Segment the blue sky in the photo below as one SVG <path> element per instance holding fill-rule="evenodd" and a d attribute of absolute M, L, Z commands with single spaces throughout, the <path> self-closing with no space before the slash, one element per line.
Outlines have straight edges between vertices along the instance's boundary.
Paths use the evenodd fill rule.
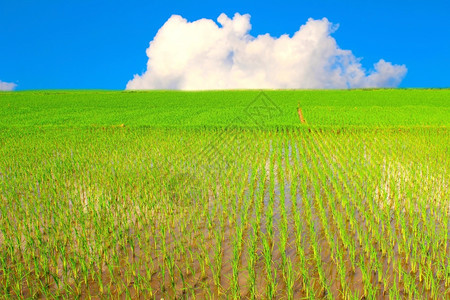
<path fill-rule="evenodd" d="M 258 1 L 251 2 L 231 1 L 222 2 L 208 1 L 84 1 L 46 1 L 0 0 L 0 81 L 17 83 L 17 90 L 42 89 L 123 89 L 134 74 L 141 74 L 146 71 L 147 56 L 145 51 L 158 30 L 173 14 L 178 14 L 190 21 L 205 18 L 216 20 L 221 13 L 225 13 L 231 18 L 236 12 L 251 15 L 251 36 L 268 33 L 276 37 L 286 33 L 292 35 L 310 18 L 325 18 L 340 27 L 333 35 L 341 49 L 351 50 L 356 57 L 362 58 L 361 64 L 369 70 L 380 58 L 395 64 L 405 64 L 409 71 L 399 87 L 450 87 L 450 51 L 450 1 L 272 1 L 268 2 Z"/>

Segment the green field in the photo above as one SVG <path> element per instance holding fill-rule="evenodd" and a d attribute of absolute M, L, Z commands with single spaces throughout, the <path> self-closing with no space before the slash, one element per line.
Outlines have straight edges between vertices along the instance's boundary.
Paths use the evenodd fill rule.
<path fill-rule="evenodd" d="M 337 299 L 385 298 L 438 299 L 450 297 L 450 90 L 381 89 L 376 90 L 308 91 L 119 92 L 105 91 L 40 91 L 0 93 L 0 298 L 91 298 L 172 299 L 176 298 Z M 299 107 L 307 123 L 300 123 Z"/>
<path fill-rule="evenodd" d="M 299 127 L 299 121 L 296 109 L 300 104 L 310 126 L 370 126 L 385 127 L 408 126 L 450 126 L 450 89 L 412 90 L 379 89 L 377 90 L 299 91 L 265 91 L 263 96 L 260 91 L 233 91 L 191 92 L 169 91 L 139 92 L 130 91 L 122 92 L 94 91 L 39 91 L 4 93 L 0 94 L 0 127 L 31 126 L 97 126 L 125 124 L 127 126 L 199 128 L 212 127 L 226 127 L 233 123 L 237 117 L 242 119 L 238 127 L 259 127 L 255 123 L 247 109 L 262 106 L 262 99 L 268 98 L 278 109 L 272 116 L 264 118 L 264 127 Z"/>

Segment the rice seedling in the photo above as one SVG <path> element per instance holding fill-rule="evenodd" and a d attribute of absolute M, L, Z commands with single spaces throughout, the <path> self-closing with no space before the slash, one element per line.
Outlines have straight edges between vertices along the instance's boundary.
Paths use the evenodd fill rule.
<path fill-rule="evenodd" d="M 111 98 L 135 108 L 127 120 L 108 108 L 104 117 L 82 118 L 68 110 L 45 120 L 38 119 L 39 109 L 26 120 L 16 121 L 8 107 L 0 121 L 0 293 L 3 298 L 233 298 L 370 298 L 446 298 L 450 291 L 449 236 L 450 192 L 448 114 L 448 91 L 383 91 L 277 91 L 267 93 L 280 107 L 282 114 L 257 126 L 244 114 L 246 124 L 233 127 L 223 126 L 242 111 L 243 98 L 256 92 L 230 92 L 228 100 L 218 100 L 225 109 L 198 117 L 198 103 L 211 108 L 207 98 L 217 96 L 219 92 L 182 93 L 186 101 L 180 102 L 172 92 L 110 94 Z M 0 106 L 22 97 L 13 107 L 22 107 L 30 96 L 48 106 L 57 96 L 36 94 L 5 94 L 0 96 Z M 78 97 L 81 112 L 89 113 L 83 103 L 104 94 L 65 94 L 56 105 L 62 109 Z M 409 119 L 405 117 L 404 103 L 415 103 L 424 107 Z M 309 124 L 299 124 L 295 106 L 303 94 L 302 111 Z M 362 97 L 368 103 L 352 115 L 346 105 L 352 105 Z M 435 106 L 426 106 L 421 98 L 433 99 L 445 112 L 435 115 Z M 148 108 L 143 102 L 168 113 L 139 115 Z M 187 116 L 173 116 L 175 102 Z M 342 107 L 330 102 L 330 96 L 342 99 Z M 390 113 L 375 114 L 376 105 Z M 393 107 L 385 98 L 397 97 Z"/>

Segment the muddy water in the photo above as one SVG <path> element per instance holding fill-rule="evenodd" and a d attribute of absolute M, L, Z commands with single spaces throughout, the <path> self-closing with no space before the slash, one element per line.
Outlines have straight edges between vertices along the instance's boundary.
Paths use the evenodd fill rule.
<path fill-rule="evenodd" d="M 395 213 L 389 211 L 385 232 L 396 238 L 392 248 L 392 261 L 382 255 L 381 248 L 371 230 L 373 222 L 368 211 L 372 198 L 371 186 L 366 180 L 372 177 L 367 171 L 358 176 L 352 168 L 363 162 L 368 169 L 377 155 L 364 155 L 362 159 L 350 153 L 339 155 L 317 155 L 320 149 L 308 144 L 311 140 L 299 142 L 292 139 L 282 140 L 274 138 L 267 145 L 267 151 L 255 157 L 256 162 L 251 164 L 252 152 L 247 161 L 227 156 L 218 164 L 202 166 L 185 164 L 178 174 L 170 174 L 161 190 L 153 191 L 151 207 L 144 203 L 129 209 L 123 237 L 125 247 L 105 242 L 105 256 L 118 254 L 117 259 L 106 258 L 90 266 L 96 276 L 84 278 L 69 275 L 61 277 L 61 281 L 72 288 L 71 295 L 103 297 L 107 296 L 138 299 L 229 298 L 233 297 L 233 264 L 237 230 L 241 225 L 243 230 L 238 260 L 238 297 L 251 298 L 250 279 L 247 268 L 249 261 L 250 237 L 254 234 L 252 224 L 260 211 L 260 218 L 257 229 L 256 259 L 254 264 L 256 299 L 267 299 L 267 287 L 269 283 L 264 255 L 263 239 L 268 239 L 272 247 L 270 268 L 276 288 L 273 298 L 284 299 L 288 296 L 282 261 L 283 254 L 293 263 L 294 279 L 292 290 L 294 300 L 306 297 L 306 290 L 302 282 L 300 262 L 296 247 L 296 229 L 293 209 L 297 208 L 301 222 L 301 245 L 306 257 L 306 267 L 314 299 L 331 297 L 341 299 L 343 288 L 340 281 L 338 270 L 340 263 L 335 256 L 325 232 L 329 231 L 334 241 L 343 252 L 343 263 L 346 269 L 345 280 L 350 292 L 358 298 L 363 298 L 366 286 L 372 286 L 378 299 L 388 298 L 395 282 L 401 297 L 406 297 L 404 276 L 399 280 L 398 265 L 412 277 L 419 294 L 426 299 L 432 295 L 417 273 L 411 273 L 411 260 L 407 260 L 404 252 L 400 253 L 398 243 L 402 238 Z M 375 250 L 376 260 L 380 263 L 383 281 L 378 282 L 378 269 L 371 269 L 369 282 L 364 281 L 362 268 L 357 264 L 353 271 L 349 250 L 345 250 L 331 207 L 331 202 L 344 220 L 344 229 L 355 246 L 355 261 L 370 267 L 370 256 L 364 250 L 364 233 L 369 233 L 370 247 Z M 317 257 L 313 253 L 310 225 L 317 236 L 319 262 L 324 272 L 328 293 L 319 277 Z M 280 247 L 283 218 L 283 206 L 286 213 L 287 241 L 285 252 L 281 253 Z M 410 240 L 412 222 L 410 213 L 406 220 L 407 235 Z M 443 296 L 446 292 L 444 282 L 438 278 L 438 290 Z M 326 222 L 321 219 L 319 200 L 323 201 L 323 206 Z M 341 203 L 343 197 L 349 200 L 350 211 Z M 433 210 L 427 209 L 426 216 L 434 222 Z M 432 227 L 437 233 L 444 226 L 436 222 Z M 49 279 L 49 290 L 60 288 Z M 307 203 L 311 209 L 311 225 L 308 221 Z M 353 217 L 357 221 L 354 229 L 349 222 Z M 33 296 L 24 287 L 24 297 Z M 382 230 L 382 224 L 377 223 L 375 230 Z M 305 182 L 305 193 L 301 188 L 303 178 Z M 432 238 L 432 233 L 424 233 L 425 237 Z M 425 224 L 419 223 L 420 229 L 426 229 Z M 290 193 L 295 185 L 297 194 Z M 257 181 L 250 185 L 253 176 Z M 438 272 L 432 267 L 433 276 Z M 267 213 L 273 208 L 273 216 Z M 88 198 L 83 194 L 82 201 Z M 247 219 L 244 211 L 247 206 Z"/>
<path fill-rule="evenodd" d="M 195 298 L 219 297 L 228 298 L 231 294 L 231 281 L 233 253 L 233 241 L 235 237 L 234 225 L 225 220 L 224 228 L 216 227 L 208 230 L 205 224 L 196 227 L 201 230 L 193 235 L 192 239 L 203 243 L 204 250 L 197 244 L 193 243 L 185 246 L 190 248 L 194 258 L 180 256 L 176 257 L 176 263 L 184 274 L 175 276 L 173 283 L 167 270 L 164 278 L 158 268 L 153 267 L 151 285 L 154 297 L 159 298 Z M 281 215 L 280 206 L 284 201 L 288 214 L 288 238 L 286 254 L 296 267 L 299 263 L 295 248 L 295 231 L 291 212 L 291 205 L 293 200 L 290 195 L 290 183 L 285 183 L 285 199 L 280 199 L 280 183 L 276 182 L 274 192 L 274 203 L 273 230 L 274 234 L 272 258 L 272 266 L 277 286 L 276 298 L 286 298 L 284 277 L 281 262 L 281 254 L 278 247 L 279 243 Z M 320 256 L 325 274 L 334 298 L 338 299 L 342 297 L 340 293 L 342 288 L 338 279 L 337 264 L 332 258 L 330 247 L 325 236 L 317 208 L 313 204 L 312 209 L 315 230 L 319 240 Z M 308 232 L 305 228 L 302 236 L 303 244 L 308 263 L 309 273 L 315 293 L 315 297 L 326 297 L 326 293 L 323 289 L 317 275 L 317 270 Z M 250 298 L 250 292 L 248 286 L 248 272 L 244 266 L 247 266 L 248 238 L 252 228 L 247 224 L 243 237 L 242 249 L 239 263 L 241 267 L 238 279 L 240 297 Z M 203 265 L 206 255 L 211 262 L 215 257 L 214 248 L 218 247 L 217 242 L 210 234 L 215 230 L 223 232 L 223 237 L 220 242 L 222 250 L 221 255 L 222 263 L 220 269 L 220 286 L 215 285 L 213 281 L 213 271 L 209 266 Z M 255 265 L 257 298 L 265 298 L 267 282 L 261 241 L 258 241 L 257 254 L 258 258 Z M 364 284 L 361 270 L 358 266 L 353 273 L 350 261 L 347 257 L 345 266 L 347 270 L 346 280 L 353 293 L 363 296 L 364 290 Z M 168 252 L 172 252 L 178 238 L 185 241 L 187 237 L 174 226 L 173 233 L 167 235 L 166 240 Z M 377 298 L 388 298 L 389 291 L 384 288 L 383 283 L 376 280 L 378 274 L 373 270 L 371 283 L 377 291 Z M 126 278 L 119 268 L 113 278 L 123 278 L 124 283 L 129 281 L 128 289 L 132 298 L 138 297 L 137 290 L 133 287 L 134 281 Z M 378 252 L 377 258 L 383 264 L 383 274 L 393 274 L 396 267 Z M 296 280 L 293 288 L 294 298 L 300 298 L 306 296 L 300 280 Z M 143 251 L 137 245 L 134 256 L 128 253 L 128 264 L 139 263 Z M 267 232 L 267 222 L 266 215 L 262 213 L 259 236 L 264 236 Z M 355 216 L 362 230 L 366 230 L 366 219 L 355 209 Z M 404 263 L 404 259 L 394 246 L 394 260 L 402 260 L 404 270 L 409 270 L 409 265 Z M 357 245 L 356 252 L 357 257 L 363 256 L 365 261 L 369 261 L 361 245 Z M 162 266 L 163 262 L 156 252 L 152 259 L 155 266 Z M 266 191 L 263 201 L 264 209 L 269 205 L 270 194 Z M 312 187 L 308 185 L 308 193 L 307 198 L 314 199 L 315 195 Z M 387 287 L 391 286 L 394 280 L 401 285 L 395 277 L 390 277 L 387 281 Z M 331 227 L 335 240 L 339 242 L 337 228 Z M 301 195 L 297 195 L 296 201 L 300 204 L 305 201 Z M 140 273 L 144 276 L 148 266 L 143 265 Z M 103 272 L 104 281 L 108 283 L 108 272 Z M 190 265 L 190 270 L 182 269 L 186 262 Z M 344 209 L 338 205 L 338 212 L 345 214 Z M 353 235 L 354 241 L 359 240 L 356 231 Z M 95 290 L 95 281 L 88 287 Z M 306 217 L 303 212 L 302 206 L 298 205 L 302 215 Z M 139 297 L 144 299 L 149 295 L 145 293 Z M 238 218 L 235 223 L 239 225 L 242 220 Z M 422 285 L 418 280 L 417 284 L 420 290 Z M 330 218 L 331 211 L 325 211 Z M 349 224 L 346 229 L 351 232 Z M 403 293 L 400 287 L 400 296 Z M 379 249 L 375 243 L 374 248 Z M 341 243 L 340 248 L 345 246 Z M 124 262 L 120 263 L 125 266 Z"/>
<path fill-rule="evenodd" d="M 302 244 L 306 257 L 308 272 L 315 298 L 328 298 L 327 292 L 319 278 L 306 219 L 304 201 L 310 201 L 314 230 L 318 238 L 321 264 L 333 298 L 337 299 L 342 298 L 343 288 L 339 280 L 338 265 L 326 236 L 316 200 L 319 196 L 325 203 L 324 207 L 330 232 L 340 249 L 344 249 L 344 245 L 338 234 L 338 229 L 333 220 L 328 201 L 335 201 L 337 212 L 345 216 L 347 212 L 335 198 L 337 194 L 330 182 L 338 179 L 338 187 L 345 192 L 344 184 L 349 185 L 360 199 L 352 199 L 362 203 L 361 207 L 367 207 L 367 200 L 359 191 L 366 188 L 365 183 L 357 180 L 350 173 L 344 172 L 344 177 L 326 177 L 329 184 L 321 187 L 322 193 L 317 196 L 314 187 L 314 178 L 307 179 L 307 195 L 298 191 L 294 198 L 291 197 L 291 185 L 299 182 L 295 176 L 287 176 L 286 163 L 294 164 L 293 155 L 300 150 L 289 144 L 288 153 L 282 152 L 282 165 L 277 165 L 276 156 L 272 157 L 275 161 L 266 160 L 262 172 L 266 172 L 266 182 L 262 182 L 260 175 L 255 187 L 254 196 L 264 187 L 262 203 L 255 199 L 248 212 L 250 221 L 255 218 L 257 206 L 261 205 L 261 221 L 259 226 L 255 268 L 256 278 L 256 298 L 265 298 L 268 282 L 262 242 L 262 238 L 268 235 L 269 225 L 266 212 L 269 206 L 273 206 L 272 226 L 273 236 L 272 263 L 271 267 L 276 285 L 275 298 L 287 298 L 280 248 L 280 224 L 282 220 L 281 205 L 284 205 L 287 216 L 288 239 L 285 254 L 293 262 L 294 270 L 298 271 L 300 262 L 295 247 L 295 228 L 292 211 L 294 200 L 303 221 Z M 248 238 L 253 231 L 249 223 L 243 224 L 240 212 L 243 208 L 241 194 L 231 192 L 229 203 L 215 199 L 211 190 L 201 195 L 209 195 L 209 208 L 203 211 L 210 215 L 216 213 L 212 228 L 209 228 L 203 218 L 196 223 L 197 230 L 190 239 L 195 242 L 184 246 L 189 248 L 192 256 L 175 255 L 176 265 L 181 266 L 172 280 L 168 271 L 162 276 L 160 269 L 154 267 L 151 282 L 153 296 L 157 298 L 208 298 L 229 298 L 232 293 L 232 267 L 235 227 L 242 225 L 244 230 L 239 262 L 238 284 L 240 297 L 250 298 L 249 279 L 247 270 L 249 245 Z M 400 296 L 405 296 L 403 279 L 399 279 L 397 264 L 401 264 L 404 271 L 411 272 L 411 261 L 406 261 L 405 254 L 398 251 L 398 243 L 394 244 L 392 261 L 381 254 L 381 249 L 375 240 L 371 239 L 370 244 L 376 252 L 376 258 L 381 264 L 384 281 L 377 281 L 378 271 L 374 269 L 370 271 L 370 282 L 364 282 L 362 269 L 357 264 L 353 272 L 348 250 L 344 252 L 344 261 L 346 272 L 346 282 L 352 294 L 363 298 L 365 287 L 370 284 L 373 288 L 378 299 L 388 298 L 394 283 L 398 286 Z M 352 229 L 347 221 L 345 227 L 355 244 L 356 262 L 362 258 L 365 265 L 370 265 L 369 255 L 364 252 L 364 242 L 359 243 L 362 234 L 369 231 L 369 224 L 364 211 L 360 211 L 359 207 L 354 207 L 352 217 L 356 219 L 358 230 Z M 172 225 L 172 234 L 168 234 L 165 239 L 168 252 L 174 251 L 177 240 L 186 241 L 185 232 L 179 231 L 176 222 Z M 221 247 L 220 281 L 217 286 L 213 279 L 215 270 L 211 267 L 216 255 L 214 250 Z M 292 290 L 294 298 L 302 298 L 307 296 L 303 285 L 297 276 Z M 411 273 L 418 290 L 423 295 L 430 295 L 423 281 L 419 279 L 418 274 Z M 396 226 L 396 222 L 393 218 L 388 225 L 392 235 L 399 237 L 400 233 Z M 155 266 L 167 265 L 157 252 L 152 259 Z M 145 251 L 136 247 L 136 257 L 128 259 L 129 263 L 138 262 L 139 253 Z M 138 297 L 137 292 L 130 281 L 129 289 L 131 297 Z M 238 212 L 236 216 L 232 218 L 232 208 L 223 206 L 224 202 L 232 205 Z M 274 180 L 273 193 L 270 192 L 271 169 Z M 247 185 L 244 191 L 244 199 L 248 200 L 250 193 Z M 214 238 L 214 232 L 222 232 L 222 237 L 219 241 Z M 306 166 L 311 169 L 314 163 L 311 159 L 307 159 Z M 283 183 L 278 180 L 281 171 L 286 175 Z M 333 197 L 329 199 L 323 191 L 326 187 Z M 224 224 L 217 221 L 219 214 L 223 214 Z M 216 190 L 234 189 L 219 185 Z M 269 158 L 276 147 L 271 145 L 269 154 Z M 319 159 L 322 167 L 330 163 Z M 284 188 L 284 199 L 281 198 L 281 184 Z M 439 289 L 444 292 L 444 287 L 441 282 Z M 247 182 L 253 173 L 248 172 Z M 213 205 L 214 201 L 219 201 L 220 205 Z M 188 269 L 183 269 L 182 265 L 189 265 Z M 144 275 L 145 265 L 140 272 Z M 121 276 L 120 270 L 116 276 Z"/>

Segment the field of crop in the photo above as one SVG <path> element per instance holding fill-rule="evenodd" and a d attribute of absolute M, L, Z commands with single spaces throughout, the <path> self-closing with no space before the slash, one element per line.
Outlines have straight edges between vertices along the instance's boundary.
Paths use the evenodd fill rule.
<path fill-rule="evenodd" d="M 413 89 L 399 90 L 380 89 L 376 90 L 272 91 L 266 91 L 262 94 L 258 91 L 219 91 L 197 92 L 163 91 L 144 92 L 128 91 L 124 92 L 98 91 L 39 91 L 3 93 L 0 96 L 0 127 L 49 126 L 65 127 L 69 126 L 96 127 L 94 126 L 117 125 L 174 128 L 224 128 L 236 122 L 239 128 L 259 127 L 299 127 L 299 121 L 296 109 L 300 105 L 310 126 L 374 126 L 381 127 L 416 126 L 450 126 L 450 89 L 423 90 Z M 262 119 L 263 123 L 256 124 L 253 117 L 259 107 L 273 106 L 267 104 L 275 104 L 276 108 L 270 116 L 266 116 Z"/>
<path fill-rule="evenodd" d="M 179 298 L 318 299 L 384 299 L 440 299 L 450 297 L 450 90 L 353 90 L 333 91 L 133 92 L 20 92 L 0 94 L 0 298 L 91 298 L 170 299 Z M 299 122 L 299 107 L 307 123 Z"/>

